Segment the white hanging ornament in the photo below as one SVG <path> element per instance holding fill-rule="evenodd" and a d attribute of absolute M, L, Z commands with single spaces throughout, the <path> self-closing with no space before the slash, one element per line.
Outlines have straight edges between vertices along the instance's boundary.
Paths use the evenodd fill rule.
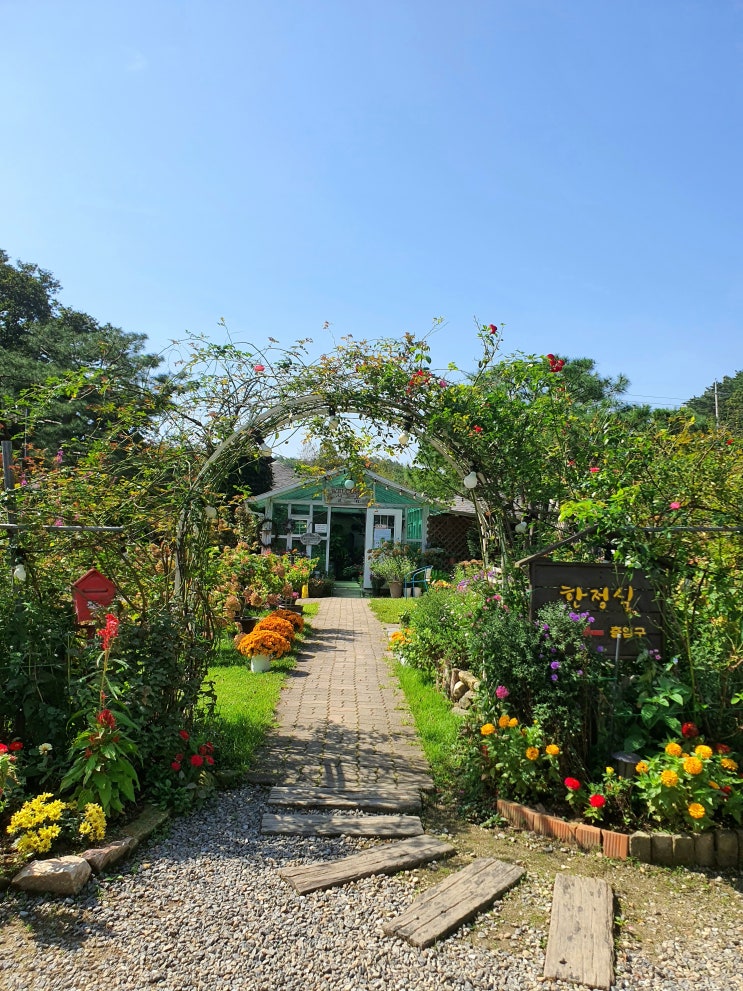
<path fill-rule="evenodd" d="M 478 484 L 478 479 L 476 471 L 472 471 L 463 478 L 463 483 L 466 488 L 470 490 L 474 489 Z"/>
<path fill-rule="evenodd" d="M 27 578 L 27 573 L 24 565 L 21 563 L 15 566 L 13 570 L 13 576 L 14 580 L 21 582 L 25 582 Z"/>

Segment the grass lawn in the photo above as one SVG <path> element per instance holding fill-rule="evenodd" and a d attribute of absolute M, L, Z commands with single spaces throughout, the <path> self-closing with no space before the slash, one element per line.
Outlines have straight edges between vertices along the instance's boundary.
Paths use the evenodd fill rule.
<path fill-rule="evenodd" d="M 384 598 L 371 598 L 369 602 L 370 607 L 379 620 L 383 623 L 390 624 L 397 624 L 401 622 L 401 618 L 406 614 L 409 616 L 412 611 L 416 608 L 417 604 L 416 600 L 411 598 L 402 598 L 398 599 Z"/>
<path fill-rule="evenodd" d="M 214 722 L 211 729 L 217 751 L 219 767 L 246 771 L 251 765 L 255 754 L 275 720 L 275 712 L 283 682 L 296 663 L 290 654 L 274 662 L 270 671 L 262 674 L 253 674 L 250 670 L 249 659 L 242 659 L 235 649 L 230 636 L 225 636 L 218 646 L 215 662 L 209 669 L 206 680 L 213 683 L 217 701 Z M 318 604 L 306 604 L 304 614 L 306 622 L 317 612 Z"/>

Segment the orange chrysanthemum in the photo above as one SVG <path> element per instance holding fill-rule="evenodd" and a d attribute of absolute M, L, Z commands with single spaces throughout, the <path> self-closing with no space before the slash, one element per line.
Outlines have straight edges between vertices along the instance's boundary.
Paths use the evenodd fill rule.
<path fill-rule="evenodd" d="M 665 770 L 661 773 L 660 778 L 661 784 L 667 787 L 674 787 L 678 784 L 679 778 L 677 773 L 672 770 Z"/>
<path fill-rule="evenodd" d="M 691 775 L 698 775 L 703 769 L 702 761 L 697 756 L 689 756 L 684 761 L 683 766 L 685 772 Z"/>
<path fill-rule="evenodd" d="M 669 742 L 665 748 L 665 752 L 670 756 L 677 757 L 681 756 L 682 752 L 682 747 L 678 743 L 674 742 Z"/>
<path fill-rule="evenodd" d="M 706 811 L 703 806 L 699 803 L 691 803 L 688 807 L 688 812 L 691 817 L 695 819 L 701 819 L 706 815 Z"/>
<path fill-rule="evenodd" d="M 482 736 L 492 735 L 495 731 L 495 726 L 491 723 L 486 723 L 481 727 L 480 732 Z"/>

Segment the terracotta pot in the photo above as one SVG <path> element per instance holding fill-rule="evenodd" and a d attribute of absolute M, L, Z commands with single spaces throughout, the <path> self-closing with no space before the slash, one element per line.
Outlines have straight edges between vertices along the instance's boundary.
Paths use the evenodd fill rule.
<path fill-rule="evenodd" d="M 390 593 L 390 598 L 401 598 L 403 594 L 403 581 L 401 580 L 399 581 L 388 581 Z"/>

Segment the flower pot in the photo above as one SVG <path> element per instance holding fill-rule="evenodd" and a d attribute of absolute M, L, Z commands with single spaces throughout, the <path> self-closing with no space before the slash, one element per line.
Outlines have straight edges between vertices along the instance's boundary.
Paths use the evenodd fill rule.
<path fill-rule="evenodd" d="M 259 654 L 254 654 L 251 658 L 251 671 L 254 673 L 264 673 L 270 670 L 272 662 L 272 658 L 271 655 Z"/>
<path fill-rule="evenodd" d="M 259 616 L 242 616 L 237 618 L 236 622 L 240 625 L 241 629 L 244 634 L 251 633 L 260 618 Z"/>
<path fill-rule="evenodd" d="M 402 580 L 390 580 L 388 582 L 390 593 L 390 598 L 401 598 L 403 594 L 403 584 L 404 584 Z"/>

